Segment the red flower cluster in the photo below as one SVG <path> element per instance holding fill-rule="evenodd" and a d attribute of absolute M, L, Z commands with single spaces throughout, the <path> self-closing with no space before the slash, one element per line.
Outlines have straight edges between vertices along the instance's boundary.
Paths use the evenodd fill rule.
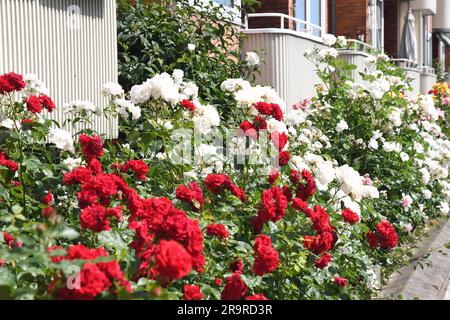
<path fill-rule="evenodd" d="M 376 232 L 369 231 L 366 235 L 368 241 L 371 248 L 377 248 L 379 244 L 381 249 L 392 249 L 397 246 L 398 241 L 398 237 L 393 226 L 386 220 L 384 220 L 377 224 L 376 228 Z"/>
<path fill-rule="evenodd" d="M 224 300 L 239 300 L 243 297 L 244 297 L 248 289 L 247 286 L 238 273 L 236 273 L 231 276 L 225 279 L 226 283 L 221 295 L 221 299 Z"/>
<path fill-rule="evenodd" d="M 342 212 L 342 216 L 344 220 L 345 221 L 351 224 L 354 224 L 360 221 L 360 217 L 356 213 L 351 210 L 347 208 Z"/>
<path fill-rule="evenodd" d="M 297 190 L 297 197 L 303 200 L 304 201 L 306 201 L 315 194 L 316 190 L 316 186 L 314 178 L 311 173 L 308 170 L 304 169 L 301 173 L 301 177 L 303 178 L 304 182 L 299 184 Z"/>
<path fill-rule="evenodd" d="M 271 240 L 267 235 L 261 235 L 256 238 L 253 248 L 255 253 L 255 259 L 253 267 L 253 271 L 256 275 L 261 276 L 267 273 L 271 273 L 278 267 L 279 261 L 279 257 L 278 253 L 275 248 L 273 248 Z"/>
<path fill-rule="evenodd" d="M 312 228 L 316 231 L 316 236 L 310 236 L 308 235 L 304 237 L 304 247 L 309 250 L 314 252 L 317 254 L 321 254 L 332 249 L 334 246 L 337 240 L 335 233 L 328 214 L 323 207 L 316 205 L 313 210 L 309 208 L 308 204 L 301 199 L 296 198 L 291 202 L 294 208 L 302 212 L 311 219 L 313 226 Z M 321 267 L 321 266 L 326 267 L 332 258 L 324 255 L 316 260 L 316 266 Z"/>
<path fill-rule="evenodd" d="M 94 260 L 101 257 L 107 257 L 107 252 L 102 248 L 94 249 L 90 249 L 80 244 L 76 245 L 70 246 L 66 256 L 53 257 L 52 260 L 57 263 L 63 260 L 78 260 L 80 259 L 89 261 L 84 264 L 79 273 L 74 275 L 74 281 L 64 281 L 65 285 L 57 291 L 58 296 L 63 299 L 87 300 L 91 300 L 95 298 L 100 294 L 107 291 L 114 294 L 119 286 L 131 293 L 132 290 L 130 284 L 126 279 L 117 261 L 113 260 L 108 262 L 95 262 Z M 63 248 L 57 247 L 50 247 L 49 251 L 57 250 Z"/>
<path fill-rule="evenodd" d="M 254 217 L 252 221 L 254 232 L 257 234 L 261 233 L 263 225 L 267 222 L 271 221 L 275 222 L 281 220 L 284 216 L 286 212 L 288 201 L 282 189 L 277 186 L 275 186 L 262 192 L 261 199 L 261 204 L 258 211 L 258 215 Z"/>
<path fill-rule="evenodd" d="M 283 113 L 279 105 L 278 104 L 274 104 L 263 102 L 259 102 L 253 105 L 258 112 L 263 115 L 266 115 L 271 116 L 277 120 L 280 121 L 284 120 L 283 119 Z"/>
<path fill-rule="evenodd" d="M 191 255 L 187 252 L 183 246 L 176 241 L 171 240 L 167 241 L 165 240 L 161 240 L 158 245 L 155 252 L 155 256 L 156 270 L 163 278 L 170 281 L 174 279 L 180 279 L 189 274 L 192 269 L 192 259 Z"/>
<path fill-rule="evenodd" d="M 120 206 L 115 208 L 106 208 L 98 204 L 94 204 L 89 206 L 82 210 L 80 217 L 80 221 L 81 227 L 85 229 L 89 229 L 95 232 L 99 232 L 106 231 L 110 230 L 110 223 L 108 219 L 110 217 L 115 217 L 120 221 L 122 217 L 122 210 Z"/>
<path fill-rule="evenodd" d="M 141 261 L 141 265 L 137 276 L 148 275 L 155 278 L 159 273 L 169 281 L 174 273 L 170 271 L 174 268 L 185 271 L 193 267 L 197 272 L 202 272 L 205 261 L 203 253 L 203 236 L 198 221 L 189 219 L 184 211 L 176 209 L 171 202 L 165 198 L 140 199 L 135 190 L 124 189 L 123 192 L 128 201 L 127 205 L 132 215 L 128 226 L 136 231 L 136 237 L 131 246 L 136 252 L 137 256 Z M 164 244 L 165 247 L 175 245 L 171 242 L 177 242 L 179 245 L 177 250 L 167 251 L 162 250 L 157 244 L 157 239 L 169 239 L 171 244 Z M 160 258 L 165 257 L 156 268 L 151 268 L 151 257 L 157 252 L 159 252 Z M 163 261 L 178 263 L 177 268 L 169 264 L 162 264 Z M 177 274 L 179 277 L 183 272 Z M 166 265 L 169 271 L 165 270 Z M 182 247 L 184 251 L 178 249 Z"/>
<path fill-rule="evenodd" d="M 120 167 L 121 171 L 125 173 L 131 170 L 133 171 L 135 178 L 141 180 L 145 181 L 147 178 L 146 176 L 149 170 L 148 166 L 141 160 L 130 160 L 125 164 Z"/>
<path fill-rule="evenodd" d="M 210 224 L 207 226 L 206 233 L 208 236 L 212 236 L 214 235 L 218 237 L 223 240 L 229 237 L 230 235 L 226 228 L 223 224 Z"/>
<path fill-rule="evenodd" d="M 318 268 L 323 269 L 328 266 L 332 259 L 332 257 L 329 253 L 325 252 L 320 257 L 315 260 L 315 266 Z"/>
<path fill-rule="evenodd" d="M 45 108 L 50 112 L 52 112 L 56 107 L 54 103 L 51 99 L 51 98 L 45 95 L 38 96 L 32 95 L 25 100 L 27 107 L 28 111 L 32 112 L 33 113 L 38 114 L 42 112 L 43 108 Z"/>
<path fill-rule="evenodd" d="M 203 295 L 199 286 L 195 285 L 185 285 L 183 289 L 184 293 L 183 298 L 185 300 L 202 300 L 204 296 Z"/>
<path fill-rule="evenodd" d="M 26 84 L 23 80 L 23 76 L 12 72 L 11 73 L 0 75 L 0 94 L 11 93 L 15 91 L 20 91 L 24 88 L 25 88 Z"/>
<path fill-rule="evenodd" d="M 179 102 L 182 107 L 188 110 L 193 112 L 194 110 L 195 112 L 196 108 L 195 104 L 192 101 L 185 99 Z"/>
<path fill-rule="evenodd" d="M 237 260 L 233 261 L 230 265 L 230 271 L 234 273 L 239 273 L 239 274 L 243 273 L 244 267 L 243 262 L 239 257 Z"/>
<path fill-rule="evenodd" d="M 235 196 L 238 197 L 244 204 L 246 201 L 246 196 L 244 190 L 239 188 L 235 184 L 231 182 L 230 176 L 223 174 L 210 174 L 206 177 L 205 182 L 206 188 L 210 191 L 215 194 L 219 194 L 223 189 L 227 189 L 229 191 Z"/>
<path fill-rule="evenodd" d="M 202 189 L 198 186 L 197 182 L 194 182 L 189 184 L 189 188 L 184 185 L 180 185 L 176 190 L 176 198 L 182 201 L 186 201 L 186 202 L 190 203 L 193 208 L 199 210 L 203 207 L 204 201 L 203 193 Z"/>
<path fill-rule="evenodd" d="M 85 158 L 88 163 L 93 159 L 96 159 L 102 157 L 103 153 L 103 148 L 101 138 L 97 135 L 92 136 L 94 137 L 90 137 L 84 134 L 83 134 L 79 136 L 79 141 L 82 147 L 83 154 Z"/>
<path fill-rule="evenodd" d="M 10 249 L 15 248 L 22 247 L 23 245 L 23 243 L 14 239 L 14 237 L 10 234 L 6 232 L 3 232 L 3 238 L 5 242 Z"/>
<path fill-rule="evenodd" d="M 0 152 L 0 166 L 3 166 L 14 172 L 16 172 L 18 169 L 18 163 L 15 162 L 9 159 L 7 155 L 1 151 Z"/>
<path fill-rule="evenodd" d="M 344 278 L 337 276 L 335 276 L 333 280 L 334 283 L 341 287 L 346 287 L 348 284 L 348 280 Z"/>
<path fill-rule="evenodd" d="M 279 176 L 279 171 L 275 169 L 271 171 L 269 175 L 268 181 L 270 185 L 273 185 L 278 178 Z"/>

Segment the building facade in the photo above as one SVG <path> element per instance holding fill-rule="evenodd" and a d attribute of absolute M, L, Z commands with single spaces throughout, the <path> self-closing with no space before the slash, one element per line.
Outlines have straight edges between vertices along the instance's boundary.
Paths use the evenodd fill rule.
<path fill-rule="evenodd" d="M 105 107 L 108 101 L 100 95 L 103 83 L 118 82 L 116 0 L 0 0 L 0 74 L 11 72 L 26 74 L 32 73 L 38 76 L 48 87 L 50 95 L 58 108 L 50 116 L 62 124 L 66 117 L 63 113 L 63 104 L 77 100 L 90 101 L 100 108 Z M 118 129 L 117 120 L 95 115 L 93 129 L 109 138 L 116 138 Z M 76 129 L 69 128 L 74 134 Z"/>
<path fill-rule="evenodd" d="M 414 93 L 427 92 L 436 80 L 436 71 L 441 72 L 450 67 L 450 39 L 447 35 L 450 30 L 450 1 L 446 0 L 273 0 L 261 0 L 261 5 L 254 14 L 250 14 L 244 26 L 244 32 L 249 36 L 244 46 L 244 50 L 263 50 L 266 55 L 266 64 L 262 66 L 261 84 L 276 86 L 289 105 L 314 93 L 314 84 L 318 82 L 302 54 L 307 48 L 321 45 L 321 34 L 331 33 L 337 36 L 342 35 L 355 40 L 358 45 L 353 48 L 351 52 L 342 52 L 342 57 L 357 65 L 371 52 L 384 52 L 416 79 L 413 83 Z M 409 19 L 413 19 L 414 25 L 415 55 L 413 59 L 402 55 L 402 36 L 406 18 L 410 12 Z M 290 88 L 289 80 L 297 83 L 296 88 Z M 295 79 L 290 73 L 302 75 L 301 79 Z M 289 68 L 282 65 L 289 62 Z M 288 68 L 287 75 L 282 70 Z M 434 70 L 437 65 L 440 70 Z M 304 75 L 308 75 L 309 84 L 307 79 Z M 299 90 L 299 83 L 303 84 Z"/>

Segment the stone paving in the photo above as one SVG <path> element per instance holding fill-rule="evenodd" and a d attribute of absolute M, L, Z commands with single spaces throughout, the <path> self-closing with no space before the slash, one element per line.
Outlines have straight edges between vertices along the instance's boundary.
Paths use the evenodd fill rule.
<path fill-rule="evenodd" d="M 450 300 L 450 250 L 443 248 L 441 253 L 439 250 L 433 250 L 428 260 L 433 264 L 429 267 L 425 265 L 423 270 L 416 261 L 402 268 L 392 276 L 388 283 L 381 289 L 380 299 L 396 299 L 400 298 L 405 299 L 438 300 Z M 450 243 L 450 220 L 443 220 L 439 227 L 430 230 L 428 238 L 424 239 L 415 253 L 416 258 L 433 249 L 442 248 L 444 244 Z"/>

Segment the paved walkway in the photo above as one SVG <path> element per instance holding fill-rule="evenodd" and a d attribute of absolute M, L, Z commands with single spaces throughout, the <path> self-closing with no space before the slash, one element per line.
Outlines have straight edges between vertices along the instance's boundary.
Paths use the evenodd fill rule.
<path fill-rule="evenodd" d="M 443 248 L 443 244 L 450 243 L 450 220 L 443 220 L 439 227 L 429 230 L 429 237 L 424 239 L 415 253 L 415 257 L 420 257 L 431 249 L 439 249 L 433 250 L 427 261 L 431 261 L 431 266 L 422 263 L 424 267 L 422 270 L 417 260 L 411 263 L 411 264 L 402 268 L 392 276 L 388 283 L 381 289 L 380 299 L 396 299 L 400 298 L 405 299 L 438 300 L 450 300 L 450 250 Z"/>

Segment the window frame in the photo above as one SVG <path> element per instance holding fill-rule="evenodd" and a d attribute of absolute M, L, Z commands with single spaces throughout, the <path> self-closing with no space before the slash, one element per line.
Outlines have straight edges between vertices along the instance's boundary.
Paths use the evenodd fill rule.
<path fill-rule="evenodd" d="M 321 33 L 322 33 L 319 37 L 326 33 L 326 1 L 324 0 L 296 0 L 295 3 L 294 11 L 294 15 L 297 19 L 297 11 L 298 7 L 297 5 L 299 1 L 304 1 L 305 7 L 304 5 L 305 11 L 305 18 L 300 20 L 303 20 L 309 23 L 316 25 L 316 24 L 312 22 L 312 12 L 311 8 L 312 8 L 311 2 L 314 1 L 319 1 L 320 5 L 320 24 L 317 25 L 321 27 Z"/>

